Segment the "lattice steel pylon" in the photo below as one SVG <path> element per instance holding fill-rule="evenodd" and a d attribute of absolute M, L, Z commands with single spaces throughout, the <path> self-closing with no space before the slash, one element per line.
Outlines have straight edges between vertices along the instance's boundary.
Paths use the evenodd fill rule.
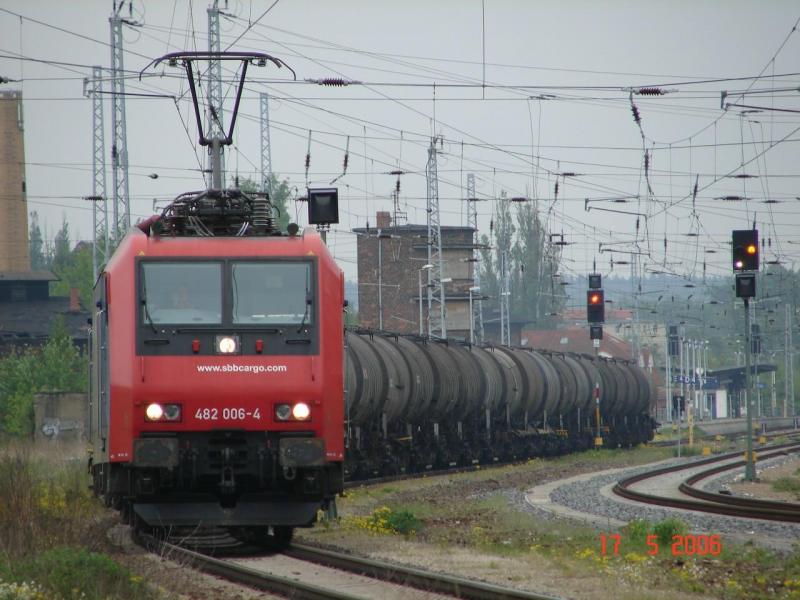
<path fill-rule="evenodd" d="M 468 172 L 467 177 L 468 226 L 473 228 L 473 244 L 472 255 L 473 277 L 473 287 L 480 289 L 480 256 L 478 249 L 480 245 L 480 241 L 478 228 L 477 205 L 478 200 L 476 196 L 475 185 L 475 175 Z M 473 313 L 471 317 L 473 319 L 475 334 L 475 340 L 480 343 L 484 338 L 484 332 L 482 302 L 483 293 L 480 291 L 477 301 L 473 305 Z"/>
<path fill-rule="evenodd" d="M 271 185 L 271 176 L 272 174 L 271 159 L 270 126 L 269 117 L 268 94 L 263 92 L 260 95 L 260 112 L 261 154 L 261 160 L 260 164 L 262 180 L 262 191 L 270 195 L 272 194 Z"/>
<path fill-rule="evenodd" d="M 214 140 L 221 140 L 225 138 L 223 123 L 222 102 L 222 76 L 221 61 L 212 59 L 209 63 L 207 89 L 207 103 L 208 136 L 214 145 Z M 219 16 L 222 11 L 218 7 L 218 0 L 213 0 L 212 5 L 207 9 L 208 19 L 209 52 L 219 53 L 221 49 L 220 37 Z M 219 189 L 225 189 L 225 159 L 222 145 L 218 145 L 219 149 L 219 160 L 218 171 L 214 167 L 215 154 L 214 149 L 210 147 L 209 158 L 209 170 L 219 177 L 217 181 L 212 181 L 212 188 Z"/>
<path fill-rule="evenodd" d="M 122 28 L 123 24 L 136 25 L 134 21 L 123 18 L 120 14 L 124 3 L 115 1 L 112 15 L 109 20 L 111 33 L 111 62 L 112 72 L 111 76 L 112 132 L 112 143 L 111 152 L 113 179 L 113 230 L 110 234 L 117 242 L 126 232 L 130 225 L 130 206 L 126 122 L 123 47 L 123 37 Z"/>
<path fill-rule="evenodd" d="M 427 283 L 428 337 L 447 338 L 445 292 L 442 281 L 443 265 L 438 187 L 437 150 L 436 145 L 441 142 L 440 136 L 433 136 L 428 152 L 428 161 L 426 167 L 427 195 L 427 256 L 428 264 L 432 266 L 427 269 L 428 276 Z M 433 307 L 438 301 L 439 307 Z"/>
<path fill-rule="evenodd" d="M 102 88 L 103 69 L 99 66 L 93 66 L 91 81 L 86 81 L 87 86 L 86 95 L 90 97 L 92 101 L 93 148 L 92 161 L 93 183 L 91 200 L 93 204 L 93 280 L 97 279 L 99 272 L 100 265 L 105 264 L 110 257 L 110 246 L 108 220 L 108 201 L 106 193 L 106 185 L 104 119 Z"/>

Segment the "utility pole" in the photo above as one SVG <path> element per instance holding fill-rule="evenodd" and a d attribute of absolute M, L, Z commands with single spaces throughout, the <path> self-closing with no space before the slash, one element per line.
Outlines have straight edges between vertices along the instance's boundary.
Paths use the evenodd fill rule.
<path fill-rule="evenodd" d="M 480 289 L 480 256 L 478 250 L 480 243 L 478 227 L 477 208 L 477 200 L 475 189 L 475 177 L 473 173 L 467 173 L 468 226 L 473 229 L 473 245 L 471 261 L 473 266 L 473 287 Z M 482 306 L 482 292 L 478 291 L 479 295 L 471 308 L 471 323 L 474 323 L 475 337 L 476 342 L 482 342 L 484 338 L 484 332 Z"/>
<path fill-rule="evenodd" d="M 270 129 L 268 99 L 268 94 L 263 91 L 260 95 L 260 106 L 261 162 L 260 167 L 261 169 L 262 183 L 261 187 L 263 192 L 267 193 L 271 198 L 272 194 L 271 183 L 271 178 L 272 172 L 271 159 Z"/>
<path fill-rule="evenodd" d="M 100 265 L 105 264 L 110 257 L 109 229 L 108 224 L 108 203 L 106 191 L 105 151 L 104 122 L 102 88 L 102 67 L 94 66 L 92 70 L 92 80 L 85 82 L 87 88 L 85 94 L 91 97 L 92 102 L 93 148 L 92 161 L 93 183 L 92 191 L 93 231 L 93 251 L 92 255 L 93 275 L 93 282 L 98 278 Z"/>
<path fill-rule="evenodd" d="M 507 281 L 506 273 L 507 267 L 506 262 L 507 252 L 502 249 L 500 259 L 500 320 L 501 344 L 507 345 L 506 338 L 507 334 L 506 329 L 505 300 L 507 293 L 506 285 Z"/>
<path fill-rule="evenodd" d="M 447 335 L 446 320 L 445 289 L 442 281 L 443 275 L 443 263 L 438 188 L 437 143 L 441 143 L 441 137 L 435 135 L 431 140 L 426 168 L 427 194 L 427 264 L 432 265 L 428 272 L 427 304 L 428 308 L 428 336 L 445 339 Z M 433 311 L 433 303 L 439 301 L 439 311 Z"/>
<path fill-rule="evenodd" d="M 782 413 L 783 418 L 789 416 L 789 407 L 792 406 L 792 413 L 794 414 L 793 358 L 792 343 L 792 333 L 791 329 L 792 325 L 792 314 L 788 302 L 785 306 L 785 331 L 784 340 L 785 348 L 784 383 L 784 399 Z"/>
<path fill-rule="evenodd" d="M 134 26 L 139 25 L 130 18 L 120 16 L 125 0 L 114 0 L 112 15 L 109 20 L 111 33 L 111 60 L 112 74 L 111 78 L 112 88 L 111 98 L 112 108 L 112 146 L 111 150 L 113 181 L 113 238 L 117 243 L 130 226 L 130 206 L 125 102 L 125 80 L 123 56 L 123 24 Z M 132 12 L 132 3 L 128 1 L 129 17 Z"/>
<path fill-rule="evenodd" d="M 753 458 L 753 434 L 752 415 L 753 409 L 751 385 L 751 322 L 749 302 L 749 297 L 742 298 L 744 302 L 745 320 L 745 395 L 747 432 L 746 439 L 746 449 L 747 455 L 745 465 L 745 479 L 748 481 L 755 481 L 756 475 L 755 466 Z"/>
<path fill-rule="evenodd" d="M 211 141 L 211 146 L 209 156 L 209 168 L 212 172 L 213 179 L 211 188 L 220 190 L 225 188 L 225 179 L 224 154 L 220 140 L 226 138 L 222 121 L 222 76 L 220 60 L 211 60 L 209 63 L 207 89 L 208 96 L 207 127 Z M 213 0 L 212 4 L 207 10 L 208 20 L 209 52 L 216 53 L 221 52 L 219 18 L 221 11 L 218 6 L 220 0 Z M 215 161 L 219 162 L 215 165 Z"/>
<path fill-rule="evenodd" d="M 666 363 L 665 402 L 666 414 L 668 415 L 667 419 L 669 422 L 673 422 L 672 391 L 672 381 L 671 356 L 669 340 L 668 334 L 665 338 L 665 357 Z"/>

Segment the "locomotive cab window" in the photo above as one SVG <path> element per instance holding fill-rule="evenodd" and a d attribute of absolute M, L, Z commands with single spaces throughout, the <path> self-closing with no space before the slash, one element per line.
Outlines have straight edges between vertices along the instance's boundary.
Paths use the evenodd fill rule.
<path fill-rule="evenodd" d="M 222 265 L 218 262 L 159 262 L 142 262 L 141 297 L 142 323 L 149 324 L 213 325 L 222 323 Z"/>
<path fill-rule="evenodd" d="M 311 264 L 307 262 L 265 262 L 244 261 L 231 263 L 232 303 L 232 320 L 234 324 L 263 324 L 267 325 L 290 324 L 306 325 L 312 323 L 313 310 L 312 273 Z"/>

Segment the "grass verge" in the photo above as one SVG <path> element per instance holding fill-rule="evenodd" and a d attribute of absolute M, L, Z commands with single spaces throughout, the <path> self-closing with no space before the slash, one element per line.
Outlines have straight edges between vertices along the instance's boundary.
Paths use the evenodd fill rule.
<path fill-rule="evenodd" d="M 616 597 L 655 598 L 709 598 L 736 600 L 757 598 L 800 599 L 800 552 L 782 556 L 750 545 L 737 546 L 723 536 L 715 540 L 714 553 L 710 553 L 709 536 L 690 536 L 684 523 L 674 518 L 656 523 L 634 522 L 620 531 L 602 531 L 561 519 L 544 519 L 525 509 L 522 491 L 540 483 L 606 468 L 624 467 L 670 457 L 671 448 L 641 448 L 634 451 L 602 450 L 551 459 L 535 459 L 523 464 L 439 477 L 396 482 L 389 487 L 379 485 L 352 490 L 340 504 L 341 522 L 311 531 L 310 536 L 320 542 L 339 543 L 353 541 L 356 552 L 368 547 L 370 551 L 391 550 L 397 546 L 397 530 L 385 524 L 375 527 L 377 515 L 405 515 L 416 522 L 409 540 L 448 552 L 458 547 L 484 559 L 488 569 L 502 570 L 504 564 L 521 566 L 505 579 L 524 585 L 526 575 L 545 565 L 555 565 L 563 579 L 596 577 L 598 589 L 616 589 L 619 581 L 636 592 L 619 592 Z M 606 536 L 605 553 L 601 543 L 601 534 Z M 385 545 L 374 541 L 379 537 L 386 537 Z M 416 545 L 406 553 L 416 552 Z"/>
<path fill-rule="evenodd" d="M 134 574 L 103 551 L 102 510 L 88 489 L 89 480 L 83 460 L 70 461 L 44 456 L 23 445 L 6 445 L 0 449 L 0 598 L 31 598 L 100 600 L 110 598 L 126 600 L 157 598 L 155 591 L 143 583 L 142 577 Z"/>

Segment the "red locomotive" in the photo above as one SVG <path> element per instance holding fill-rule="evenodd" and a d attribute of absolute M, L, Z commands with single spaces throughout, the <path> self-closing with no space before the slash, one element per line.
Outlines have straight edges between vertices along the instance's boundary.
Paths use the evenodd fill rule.
<path fill-rule="evenodd" d="M 184 525 L 209 524 L 278 527 L 284 537 L 290 527 L 310 524 L 318 510 L 342 489 L 343 438 L 343 276 L 317 233 L 309 230 L 302 235 L 199 238 L 166 236 L 135 230 L 126 237 L 98 280 L 93 328 L 92 427 L 95 490 L 109 502 L 128 507 L 149 525 Z"/>
<path fill-rule="evenodd" d="M 318 510 L 328 508 L 343 485 L 343 275 L 316 231 L 277 233 L 272 225 L 272 210 L 267 195 L 213 189 L 181 195 L 158 217 L 153 217 L 127 234 L 96 282 L 92 335 L 91 415 L 92 465 L 95 492 L 137 521 L 152 526 L 221 526 L 282 542 L 289 540 L 294 527 L 311 525 Z"/>

